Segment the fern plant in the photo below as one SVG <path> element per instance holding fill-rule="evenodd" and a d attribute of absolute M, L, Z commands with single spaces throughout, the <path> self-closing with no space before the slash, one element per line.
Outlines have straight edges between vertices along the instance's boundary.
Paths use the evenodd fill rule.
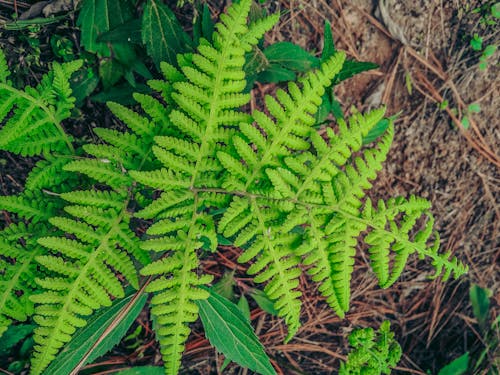
<path fill-rule="evenodd" d="M 352 375 L 363 374 L 370 375 L 391 374 L 391 369 L 396 366 L 400 359 L 402 353 L 400 345 L 394 339 L 394 334 L 390 330 L 390 325 L 389 321 L 384 321 L 377 332 L 371 328 L 355 329 L 348 335 L 349 342 L 353 349 L 348 355 L 346 362 L 341 364 L 339 375 Z"/>
<path fill-rule="evenodd" d="M 0 232 L 0 259 L 4 271 L 0 273 L 0 333 L 16 321 L 33 320 L 36 324 L 31 374 L 41 374 L 73 335 L 99 309 L 123 297 L 125 284 L 136 288 L 147 283 L 146 291 L 153 294 L 150 303 L 166 374 L 178 374 L 190 324 L 198 319 L 197 301 L 209 297 L 205 287 L 213 278 L 203 272 L 201 258 L 205 251 L 216 251 L 220 235 L 242 249 L 239 262 L 250 263 L 248 272 L 264 289 L 288 327 L 288 342 L 300 327 L 301 295 L 297 288 L 304 264 L 325 299 L 341 318 L 349 310 L 350 284 L 357 244 L 363 242 L 368 245 L 373 271 L 384 289 L 396 281 L 411 253 L 432 259 L 437 275 L 460 277 L 468 269 L 448 253 L 439 253 L 439 236 L 431 242 L 433 220 L 428 202 L 418 197 L 388 199 L 374 204 L 366 195 L 389 150 L 394 131 L 392 122 L 383 137 L 363 148 L 363 139 L 385 115 L 385 109 L 354 115 L 347 122 L 341 121 L 321 135 L 314 129 L 315 116 L 325 91 L 340 72 L 346 55 L 337 51 L 319 67 L 265 99 L 266 108 L 248 113 L 241 109 L 250 101 L 243 68 L 246 54 L 278 20 L 277 14 L 247 24 L 251 0 L 241 0 L 222 15 L 210 42 L 202 38 L 196 52 L 178 56 L 178 66 L 162 63 L 163 79 L 148 83 L 158 95 L 135 94 L 140 113 L 111 102 L 108 109 L 128 128 L 123 131 L 101 128 L 94 129 L 100 141 L 92 145 L 73 139 L 63 127 L 73 104 L 68 79 L 81 63 L 55 64 L 37 88 L 15 89 L 9 81 L 6 60 L 0 53 L 0 148 L 26 156 L 42 156 L 26 181 L 25 190 L 19 196 L 0 197 L 0 209 L 16 213 L 16 222 Z M 132 218 L 147 220 L 149 227 L 145 236 L 138 236 Z"/>

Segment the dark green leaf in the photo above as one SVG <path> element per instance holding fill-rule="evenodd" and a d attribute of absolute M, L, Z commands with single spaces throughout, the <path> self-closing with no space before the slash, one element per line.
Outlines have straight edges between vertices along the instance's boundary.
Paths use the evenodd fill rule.
<path fill-rule="evenodd" d="M 244 367 L 263 375 L 275 375 L 276 373 L 267 356 L 262 345 L 255 334 L 250 324 L 236 305 L 228 300 L 216 294 L 213 290 L 207 289 L 210 293 L 209 299 L 196 301 L 200 310 L 200 317 L 205 329 L 206 336 L 210 342 L 217 350 L 221 352 L 230 360 L 235 362 Z"/>
<path fill-rule="evenodd" d="M 217 234 L 217 237 L 218 245 L 229 246 L 231 246 L 233 244 L 232 241 L 229 240 L 223 236 L 219 234 Z"/>
<path fill-rule="evenodd" d="M 165 5 L 161 2 L 156 0 L 149 0 L 146 4 L 142 18 L 142 40 L 147 50 L 148 54 L 153 60 L 158 67 L 162 61 L 164 61 L 176 66 L 177 54 L 185 52 L 190 48 L 191 42 L 190 38 L 184 31 L 172 11 Z"/>
<path fill-rule="evenodd" d="M 338 100 L 334 97 L 332 97 L 331 102 L 331 109 L 332 113 L 337 120 L 340 119 L 344 120 L 344 114 L 340 104 Z"/>
<path fill-rule="evenodd" d="M 326 92 L 322 97 L 322 102 L 317 111 L 315 115 L 315 122 L 316 124 L 320 124 L 324 122 L 327 118 L 329 114 L 331 111 L 331 106 L 330 95 Z"/>
<path fill-rule="evenodd" d="M 288 69 L 282 67 L 276 64 L 271 64 L 266 70 L 262 72 L 257 75 L 257 81 L 264 83 L 277 83 L 279 82 L 295 80 L 296 74 L 292 71 Z"/>
<path fill-rule="evenodd" d="M 100 34 L 97 38 L 97 42 L 121 43 L 125 43 L 142 44 L 141 31 L 141 20 L 137 19 L 132 19 L 106 32 Z"/>
<path fill-rule="evenodd" d="M 212 41 L 212 35 L 214 31 L 214 23 L 211 18 L 210 10 L 206 4 L 204 4 L 203 7 L 202 20 L 201 24 L 202 28 L 202 36 L 206 39 L 210 41 Z"/>
<path fill-rule="evenodd" d="M 245 317 L 250 323 L 251 320 L 251 314 L 249 305 L 248 301 L 244 295 L 241 295 L 241 296 L 238 302 L 238 307 Z"/>
<path fill-rule="evenodd" d="M 290 42 L 280 42 L 271 45 L 264 50 L 263 53 L 271 64 L 278 64 L 287 69 L 299 72 L 305 72 L 313 68 L 319 67 L 319 59 L 313 56 L 299 46 Z"/>
<path fill-rule="evenodd" d="M 482 288 L 475 284 L 470 287 L 469 294 L 471 303 L 473 308 L 473 312 L 480 326 L 484 327 L 485 324 L 488 318 L 490 302 L 488 292 L 490 292 L 486 289 Z"/>
<path fill-rule="evenodd" d="M 107 44 L 96 41 L 99 35 L 114 29 L 130 20 L 133 16 L 133 8 L 131 3 L 126 0 L 84 0 L 77 23 L 81 28 L 81 44 L 87 51 L 96 53 L 103 57 L 110 57 L 110 50 Z"/>
<path fill-rule="evenodd" d="M 14 31 L 26 29 L 33 26 L 42 26 L 56 23 L 63 19 L 67 17 L 67 15 L 60 15 L 62 16 L 57 16 L 46 18 L 48 17 L 39 17 L 26 20 L 15 20 L 1 25 L 6 30 Z"/>
<path fill-rule="evenodd" d="M 382 119 L 371 129 L 365 137 L 363 137 L 363 144 L 365 145 L 374 141 L 386 131 L 390 123 L 390 119 Z"/>
<path fill-rule="evenodd" d="M 115 375 L 164 375 L 165 371 L 163 367 L 155 366 L 143 366 L 139 367 L 136 367 L 124 370 L 123 370 L 113 373 Z"/>
<path fill-rule="evenodd" d="M 71 83 L 71 87 L 73 91 L 73 95 L 76 100 L 76 106 L 82 106 L 83 102 L 96 88 L 99 82 L 99 77 L 92 68 L 86 68 L 78 71 L 72 76 Z"/>
<path fill-rule="evenodd" d="M 33 332 L 33 329 L 37 326 L 29 324 L 25 324 L 21 325 L 13 325 L 9 326 L 8 330 L 1 336 L 0 345 L 0 357 L 7 355 L 14 346 L 24 339 Z"/>
<path fill-rule="evenodd" d="M 341 70 L 334 80 L 336 84 L 344 80 L 352 77 L 362 72 L 378 68 L 377 64 L 370 62 L 366 62 L 351 60 L 346 60 Z"/>
<path fill-rule="evenodd" d="M 84 357 L 88 355 L 87 359 L 81 364 L 89 363 L 101 356 L 118 344 L 138 315 L 147 301 L 147 294 L 136 296 L 136 292 L 120 300 L 116 301 L 111 307 L 102 309 L 96 312 L 88 322 L 88 325 L 82 328 L 75 333 L 72 340 L 63 349 L 49 367 L 45 370 L 44 375 L 65 375 L 70 374 Z"/>
<path fill-rule="evenodd" d="M 10 373 L 20 374 L 23 369 L 26 365 L 25 361 L 12 361 L 14 362 L 10 363 L 7 369 L 9 372 Z"/>
<path fill-rule="evenodd" d="M 114 86 L 107 91 L 104 91 L 92 96 L 91 100 L 102 103 L 105 103 L 111 101 L 116 102 L 123 105 L 132 105 L 137 103 L 133 98 L 133 93 L 137 92 L 142 93 L 150 93 L 151 91 L 148 85 L 138 84 L 134 87 L 130 86 L 126 81 L 125 83 L 115 86 Z"/>
<path fill-rule="evenodd" d="M 253 298 L 259 307 L 264 311 L 274 316 L 278 316 L 278 312 L 275 308 L 274 306 L 274 302 L 270 300 L 266 293 L 258 289 L 254 289 L 251 293 L 252 298 Z"/>
<path fill-rule="evenodd" d="M 468 352 L 454 360 L 444 367 L 439 371 L 438 375 L 460 375 L 465 374 L 468 368 L 469 360 L 469 354 Z"/>
<path fill-rule="evenodd" d="M 105 92 L 116 83 L 117 83 L 119 79 L 123 76 L 124 72 L 124 67 L 118 62 L 111 59 L 106 59 L 101 62 L 99 66 L 99 75 L 102 81 Z"/>
<path fill-rule="evenodd" d="M 323 49 L 321 59 L 322 63 L 323 62 L 330 58 L 336 52 L 330 24 L 327 20 L 325 20 L 324 33 Z"/>

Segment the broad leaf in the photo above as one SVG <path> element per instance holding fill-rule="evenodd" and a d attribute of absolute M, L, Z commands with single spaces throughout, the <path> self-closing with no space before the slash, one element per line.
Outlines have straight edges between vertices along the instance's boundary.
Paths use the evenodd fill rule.
<path fill-rule="evenodd" d="M 371 62 L 367 62 L 351 60 L 346 60 L 340 73 L 336 76 L 334 80 L 335 84 L 352 77 L 362 72 L 378 68 L 377 64 Z"/>
<path fill-rule="evenodd" d="M 259 307 L 264 311 L 272 315 L 276 316 L 278 315 L 278 311 L 276 310 L 274 306 L 274 302 L 270 300 L 266 293 L 261 290 L 257 289 L 254 289 L 251 293 L 252 298 L 253 298 Z"/>
<path fill-rule="evenodd" d="M 287 69 L 299 72 L 306 72 L 313 68 L 319 67 L 319 60 L 297 45 L 290 42 L 280 42 L 271 45 L 262 51 L 271 64 L 278 64 Z"/>
<path fill-rule="evenodd" d="M 109 31 L 103 33 L 98 36 L 97 40 L 98 42 L 121 43 L 127 43 L 142 44 L 141 31 L 141 20 L 137 19 L 132 19 L 116 27 Z"/>
<path fill-rule="evenodd" d="M 213 291 L 225 298 L 231 301 L 235 301 L 235 294 L 233 288 L 236 284 L 234 277 L 234 269 L 233 271 L 225 272 L 221 279 L 217 283 L 212 286 Z"/>
<path fill-rule="evenodd" d="M 258 74 L 256 78 L 259 82 L 266 83 L 275 83 L 285 81 L 289 81 L 294 80 L 296 76 L 294 72 L 281 66 L 277 64 L 271 64 L 266 70 Z"/>
<path fill-rule="evenodd" d="M 135 292 L 125 298 L 115 302 L 111 307 L 99 310 L 89 321 L 87 325 L 74 334 L 73 339 L 63 349 L 49 367 L 45 370 L 44 375 L 66 375 L 71 373 L 74 369 L 87 363 L 90 363 L 107 352 L 120 342 L 121 339 L 135 320 L 146 303 L 147 298 L 147 294 L 137 294 L 140 292 Z"/>
<path fill-rule="evenodd" d="M 484 327 L 485 324 L 488 317 L 490 304 L 489 297 L 488 289 L 482 288 L 475 284 L 470 287 L 469 295 L 470 293 L 470 300 L 473 308 L 473 312 L 480 326 Z"/>
<path fill-rule="evenodd" d="M 29 324 L 25 324 L 21 325 L 11 325 L 7 330 L 1 337 L 0 342 L 0 357 L 7 355 L 11 350 L 14 346 L 31 334 L 36 326 Z"/>
<path fill-rule="evenodd" d="M 82 68 L 73 75 L 71 82 L 71 87 L 73 91 L 73 95 L 76 100 L 76 106 L 81 106 L 86 98 L 95 90 L 98 85 L 99 81 L 99 77 L 92 68 Z"/>
<path fill-rule="evenodd" d="M 382 119 L 374 126 L 362 140 L 363 144 L 367 144 L 372 142 L 374 141 L 380 136 L 385 133 L 385 132 L 389 126 L 391 120 L 387 119 Z"/>
<path fill-rule="evenodd" d="M 133 105 L 137 103 L 133 97 L 133 93 L 144 93 L 146 94 L 152 92 L 148 85 L 138 84 L 134 87 L 125 82 L 116 86 L 111 87 L 108 91 L 104 91 L 92 96 L 91 100 L 98 102 L 105 103 L 110 101 L 118 103 L 124 105 Z"/>
<path fill-rule="evenodd" d="M 205 330 L 206 336 L 210 342 L 216 349 L 224 354 L 228 359 L 237 363 L 241 366 L 249 369 L 263 375 L 272 375 L 276 373 L 258 338 L 255 334 L 249 322 L 238 307 L 238 306 L 217 294 L 213 290 L 207 289 L 210 293 L 209 299 L 203 300 L 196 301 L 200 311 L 200 316 Z"/>
<path fill-rule="evenodd" d="M 110 57 L 110 51 L 107 43 L 98 42 L 97 39 L 100 34 L 107 32 L 124 23 L 132 18 L 132 7 L 130 2 L 126 0 L 84 0 L 82 6 L 77 24 L 81 27 L 81 45 L 89 52 L 96 53 L 104 57 Z M 121 43 L 112 48 L 130 48 L 132 47 Z"/>
<path fill-rule="evenodd" d="M 330 23 L 327 21 L 325 21 L 324 31 L 324 35 L 323 48 L 321 59 L 322 62 L 326 61 L 329 58 L 334 55 L 335 51 L 335 47 Z"/>
<path fill-rule="evenodd" d="M 468 352 L 457 358 L 444 367 L 439 371 L 438 375 L 461 375 L 466 373 L 468 368 L 469 360 L 469 354 Z"/>
<path fill-rule="evenodd" d="M 176 60 L 177 54 L 182 53 L 189 49 L 191 44 L 190 38 L 184 31 L 172 11 L 165 5 L 161 2 L 156 0 L 149 0 L 146 4 L 142 18 L 142 40 L 147 50 L 149 57 L 150 55 L 157 66 L 164 61 L 176 66 Z"/>

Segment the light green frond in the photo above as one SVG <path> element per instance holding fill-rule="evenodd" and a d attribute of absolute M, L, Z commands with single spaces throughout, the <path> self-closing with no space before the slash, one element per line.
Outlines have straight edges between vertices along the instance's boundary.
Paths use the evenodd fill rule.
<path fill-rule="evenodd" d="M 277 100 L 267 95 L 266 104 L 272 118 L 259 111 L 254 111 L 253 116 L 258 128 L 243 125 L 239 128 L 247 139 L 247 143 L 252 144 L 255 149 L 252 156 L 247 148 L 241 147 L 241 140 L 235 147 L 237 154 L 237 159 L 242 159 L 244 163 L 239 161 L 240 166 L 236 168 L 236 164 L 232 163 L 232 170 L 240 170 L 237 175 L 229 177 L 225 186 L 232 187 L 240 187 L 243 182 L 247 188 L 263 177 L 264 171 L 270 167 L 279 166 L 283 157 L 289 156 L 295 151 L 307 150 L 310 146 L 307 138 L 311 131 L 311 127 L 315 122 L 314 115 L 320 104 L 324 89 L 330 85 L 333 78 L 341 69 L 345 58 L 344 53 L 338 53 L 328 61 L 323 64 L 319 70 L 309 72 L 300 82 L 300 87 L 295 83 L 289 83 L 288 92 L 280 89 L 277 92 Z M 228 161 L 224 153 L 218 154 Z M 267 136 L 260 134 L 259 129 Z M 249 158 L 248 164 L 245 158 Z M 248 170 L 244 173 L 242 169 Z"/>
<path fill-rule="evenodd" d="M 234 244 L 245 249 L 237 261 L 242 262 L 254 261 L 247 272 L 255 276 L 253 280 L 259 283 L 266 283 L 265 292 L 274 302 L 275 307 L 279 312 L 279 316 L 283 317 L 288 327 L 287 341 L 294 336 L 300 325 L 299 321 L 301 304 L 299 298 L 302 294 L 296 289 L 299 283 L 298 278 L 301 272 L 298 266 L 300 260 L 292 250 L 292 244 L 297 236 L 282 231 L 281 225 L 284 221 L 285 215 L 280 214 L 279 210 L 266 208 L 253 199 L 235 197 L 230 206 L 219 223 L 218 231 L 226 237 L 236 236 Z"/>
<path fill-rule="evenodd" d="M 33 314 L 34 310 L 33 303 L 29 300 L 29 296 L 35 293 L 37 287 L 33 281 L 38 273 L 37 265 L 35 258 L 45 253 L 44 249 L 36 243 L 36 238 L 34 234 L 41 236 L 46 235 L 48 229 L 43 225 L 25 225 L 21 223 L 19 224 L 12 224 L 0 232 L 0 268 L 2 271 L 0 274 L 0 330 L 4 329 L 14 321 L 25 321 Z"/>
<path fill-rule="evenodd" d="M 64 170 L 69 171 L 82 173 L 104 184 L 108 185 L 114 189 L 118 189 L 129 186 L 131 182 L 131 178 L 111 164 L 109 160 L 84 159 L 70 162 L 64 166 Z"/>
<path fill-rule="evenodd" d="M 64 237 L 45 237 L 38 240 L 39 244 L 50 250 L 51 255 L 37 256 L 37 262 L 51 272 L 51 277 L 38 279 L 38 284 L 46 291 L 30 298 L 35 304 L 35 321 L 40 325 L 35 330 L 35 354 L 32 360 L 32 374 L 40 374 L 55 357 L 60 348 L 68 342 L 77 328 L 86 325 L 86 317 L 98 308 L 111 305 L 111 297 L 121 298 L 125 295 L 122 284 L 116 276 L 117 273 L 123 275 L 130 284 L 137 288 L 138 284 L 137 272 L 131 256 L 138 248 L 138 241 L 124 241 L 124 236 L 135 236 L 124 224 L 128 222 L 126 210 L 127 202 L 120 199 L 122 203 L 120 211 L 114 208 L 101 208 L 110 204 L 102 201 L 120 195 L 101 192 L 80 192 L 64 194 L 70 199 L 81 202 L 88 202 L 94 205 L 65 206 L 65 210 L 75 218 L 52 217 L 49 222 L 65 233 L 74 236 L 75 241 Z M 53 308 L 57 312 L 48 312 Z M 135 248 L 130 249 L 128 244 Z"/>
<path fill-rule="evenodd" d="M 198 262 L 194 249 L 185 248 L 177 251 L 163 261 L 158 261 L 142 269 L 141 274 L 146 275 L 156 275 L 160 276 L 150 283 L 146 290 L 155 294 L 151 301 L 152 308 L 151 313 L 156 324 L 156 333 L 161 346 L 161 350 L 166 374 L 176 375 L 179 371 L 181 358 L 185 343 L 190 332 L 188 325 L 198 319 L 198 308 L 194 301 L 208 298 L 208 292 L 199 288 L 200 285 L 205 285 L 211 281 L 212 277 L 207 275 L 200 277 L 195 272 Z M 187 263 L 191 267 L 185 267 Z"/>
<path fill-rule="evenodd" d="M 30 172 L 26 180 L 25 187 L 27 190 L 34 191 L 44 189 L 48 189 L 52 191 L 57 191 L 59 187 L 70 180 L 75 178 L 74 174 L 64 171 L 63 167 L 72 160 L 70 157 L 64 157 L 64 155 L 59 155 L 55 157 L 48 154 L 45 159 L 38 161 L 35 166 Z"/>
<path fill-rule="evenodd" d="M 256 45 L 260 41 L 264 34 L 273 28 L 278 22 L 280 17 L 279 13 L 275 13 L 269 16 L 261 18 L 253 22 L 248 25 L 248 30 L 242 38 L 242 45 L 250 44 L 251 46 Z M 244 49 L 248 49 L 248 47 Z"/>
<path fill-rule="evenodd" d="M 103 208 L 111 208 L 120 209 L 123 205 L 123 201 L 126 200 L 126 196 L 122 192 L 121 194 L 117 192 L 113 191 L 87 190 L 71 191 L 73 192 L 62 193 L 60 197 L 67 201 L 72 203 Z"/>
<path fill-rule="evenodd" d="M 30 156 L 58 152 L 66 153 L 73 150 L 71 137 L 66 134 L 61 124 L 63 120 L 70 116 L 70 111 L 74 104 L 74 100 L 69 83 L 70 76 L 81 66 L 82 61 L 78 60 L 70 63 L 61 64 L 54 63 L 52 71 L 43 76 L 40 83 L 36 88 L 26 87 L 24 91 L 13 87 L 7 79 L 6 73 L 1 73 L 0 82 L 0 132 L 0 149 L 10 151 L 25 156 Z M 3 65 L 0 69 L 4 72 L 8 69 Z M 5 65 L 5 58 L 1 60 Z"/>
<path fill-rule="evenodd" d="M 30 220 L 35 223 L 41 221 L 45 221 L 49 218 L 54 215 L 57 209 L 60 208 L 61 204 L 56 198 L 42 193 L 38 191 L 33 192 L 28 190 L 19 195 L 5 196 L 0 196 L 0 210 L 3 210 L 14 213 L 25 219 Z"/>
<path fill-rule="evenodd" d="M 148 119 L 125 107 L 120 104 L 112 102 L 108 102 L 107 105 L 113 114 L 119 119 L 136 134 L 140 136 L 150 136 L 153 134 L 153 130 L 154 126 Z"/>
<path fill-rule="evenodd" d="M 453 274 L 457 277 L 467 272 L 467 268 L 455 258 L 448 260 L 450 253 L 439 254 L 439 236 L 432 245 L 428 245 L 429 239 L 432 234 L 434 220 L 428 211 L 430 207 L 429 202 L 424 199 L 412 196 L 407 200 L 403 198 L 390 199 L 386 202 L 380 200 L 377 208 L 373 208 L 370 201 L 366 202 L 362 217 L 370 221 L 371 231 L 365 236 L 365 242 L 371 246 L 369 250 L 372 267 L 379 280 L 380 286 L 386 288 L 393 284 L 401 274 L 409 256 L 415 252 L 422 258 L 429 257 L 436 269 L 436 277 L 444 273 L 443 280 Z M 427 217 L 427 222 L 424 227 L 413 236 L 411 234 L 415 230 L 418 220 L 422 217 Z"/>

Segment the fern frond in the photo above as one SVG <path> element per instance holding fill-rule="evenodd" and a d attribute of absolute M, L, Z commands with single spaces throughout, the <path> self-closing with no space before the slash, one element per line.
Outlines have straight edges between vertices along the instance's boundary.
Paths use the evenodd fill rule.
<path fill-rule="evenodd" d="M 371 246 L 369 250 L 372 267 L 379 280 L 380 286 L 386 288 L 393 284 L 401 274 L 409 256 L 415 252 L 422 258 L 429 257 L 436 269 L 436 277 L 444 272 L 443 279 L 446 280 L 452 273 L 457 277 L 467 272 L 467 267 L 462 264 L 455 258 L 448 260 L 450 253 L 439 254 L 439 236 L 431 247 L 427 245 L 432 232 L 434 220 L 428 211 L 431 203 L 424 199 L 412 196 L 407 200 L 401 197 L 390 199 L 386 202 L 379 200 L 377 208 L 373 208 L 370 201 L 368 200 L 363 211 L 363 218 L 371 222 L 371 231 L 365 236 L 365 242 Z M 415 228 L 417 221 L 423 216 L 429 218 L 424 227 L 411 238 L 411 233 Z"/>
<path fill-rule="evenodd" d="M 42 78 L 41 82 L 36 88 L 26 87 L 24 91 L 14 88 L 7 79 L 7 75 L 3 74 L 4 78 L 0 82 L 0 124 L 4 124 L 0 131 L 0 149 L 10 151 L 25 156 L 45 154 L 52 152 L 63 152 L 73 151 L 72 140 L 65 132 L 60 122 L 70 116 L 70 110 L 74 104 L 74 99 L 71 95 L 71 89 L 69 85 L 69 80 L 72 74 L 81 67 L 82 61 L 78 60 L 69 63 L 61 64 L 53 63 L 53 69 Z"/>
<path fill-rule="evenodd" d="M 56 198 L 42 193 L 38 191 L 33 192 L 28 190 L 18 195 L 6 196 L 0 196 L 0 210 L 4 210 L 16 214 L 20 217 L 31 221 L 35 223 L 41 221 L 45 221 L 56 213 L 57 209 L 61 207 L 61 202 Z"/>
<path fill-rule="evenodd" d="M 299 298 L 302 294 L 296 289 L 299 283 L 298 278 L 301 273 L 299 266 L 300 260 L 291 249 L 296 236 L 283 229 L 283 223 L 287 222 L 292 229 L 297 223 L 275 206 L 265 207 L 270 203 L 265 201 L 260 203 L 255 199 L 249 199 L 241 197 L 235 197 L 219 224 L 218 230 L 226 237 L 236 236 L 234 244 L 245 249 L 237 261 L 244 262 L 256 259 L 247 272 L 252 275 L 256 275 L 253 280 L 259 283 L 267 283 L 264 290 L 275 303 L 275 308 L 279 311 L 279 315 L 283 317 L 288 327 L 287 341 L 291 339 L 299 328 L 300 308 L 301 304 Z"/>
<path fill-rule="evenodd" d="M 165 373 L 174 375 L 178 374 L 185 343 L 189 335 L 190 331 L 187 325 L 197 320 L 198 316 L 198 307 L 194 301 L 208 298 L 208 292 L 198 287 L 207 284 L 211 281 L 212 277 L 208 275 L 199 277 L 194 270 L 186 269 L 185 264 L 197 265 L 198 260 L 194 249 L 187 250 L 184 244 L 184 251 L 175 252 L 172 256 L 153 263 L 142 269 L 141 274 L 148 276 L 160 276 L 149 284 L 146 290 L 155 294 L 151 301 L 152 307 L 151 311 L 156 326 L 155 330 L 161 346 L 161 351 L 165 369 Z"/>
<path fill-rule="evenodd" d="M 71 157 L 60 154 L 57 157 L 49 154 L 47 154 L 44 159 L 37 162 L 35 166 L 30 172 L 25 183 L 25 187 L 27 190 L 34 191 L 43 189 L 47 189 L 56 192 L 61 191 L 63 187 L 76 177 L 74 173 L 69 173 L 63 170 L 64 166 L 73 160 Z"/>
<path fill-rule="evenodd" d="M 122 201 L 121 210 L 100 207 L 106 194 L 92 193 L 85 197 L 85 192 L 64 194 L 71 199 L 93 203 L 93 206 L 68 206 L 64 209 L 75 218 L 53 217 L 49 222 L 63 232 L 72 236 L 76 239 L 70 239 L 63 237 L 42 237 L 37 242 L 51 251 L 52 255 L 37 256 L 37 262 L 50 271 L 50 276 L 36 281 L 45 291 L 30 298 L 36 304 L 34 320 L 38 323 L 39 327 L 35 329 L 34 339 L 36 343 L 34 356 L 32 360 L 32 374 L 40 374 L 53 359 L 61 347 L 70 340 L 76 329 L 86 324 L 85 317 L 91 314 L 97 309 L 111 304 L 111 297 L 120 298 L 124 296 L 123 286 L 114 273 L 120 273 L 133 287 L 138 287 L 137 272 L 130 254 L 136 252 L 138 248 L 129 248 L 123 238 L 123 230 L 130 237 L 136 237 L 122 222 L 128 223 L 129 217 L 126 211 L 126 202 Z M 133 241 L 132 246 L 138 246 L 138 241 Z"/>
<path fill-rule="evenodd" d="M 44 225 L 36 224 L 25 225 L 21 223 L 19 224 L 12 224 L 0 232 L 0 271 L 0 331 L 5 330 L 12 321 L 25 321 L 33 314 L 34 310 L 33 304 L 28 297 L 38 289 L 33 279 L 39 274 L 35 258 L 44 254 L 45 250 L 36 243 L 37 236 L 43 236 L 47 234 L 47 229 Z"/>
<path fill-rule="evenodd" d="M 280 17 L 279 13 L 275 13 L 273 14 L 259 19 L 253 22 L 248 25 L 248 31 L 243 35 L 242 39 L 242 44 L 249 44 L 251 48 L 251 46 L 257 45 L 258 41 L 263 37 L 265 33 L 272 29 L 278 22 Z M 245 49 L 249 49 L 248 47 Z"/>
<path fill-rule="evenodd" d="M 266 96 L 266 105 L 274 120 L 262 112 L 254 110 L 253 117 L 258 128 L 246 125 L 239 125 L 244 137 L 237 135 L 233 136 L 233 142 L 236 153 L 232 154 L 226 151 L 220 151 L 217 156 L 225 168 L 230 168 L 231 173 L 227 175 L 224 187 L 231 190 L 246 190 L 264 177 L 265 169 L 280 166 L 282 158 L 289 156 L 295 151 L 307 150 L 310 146 L 307 138 L 315 121 L 314 114 L 320 104 L 324 89 L 330 85 L 333 78 L 341 69 L 345 57 L 344 53 L 337 53 L 318 70 L 309 72 L 304 78 L 299 81 L 300 87 L 293 82 L 288 85 L 288 92 L 279 89 L 276 94 L 279 100 Z M 254 147 L 247 147 L 243 144 L 250 144 Z"/>
<path fill-rule="evenodd" d="M 127 187 L 132 183 L 131 179 L 107 159 L 102 160 L 92 159 L 84 159 L 70 162 L 64 166 L 64 170 L 67 171 L 78 172 L 86 175 L 96 180 L 97 181 L 110 186 L 114 189 L 118 189 Z"/>

